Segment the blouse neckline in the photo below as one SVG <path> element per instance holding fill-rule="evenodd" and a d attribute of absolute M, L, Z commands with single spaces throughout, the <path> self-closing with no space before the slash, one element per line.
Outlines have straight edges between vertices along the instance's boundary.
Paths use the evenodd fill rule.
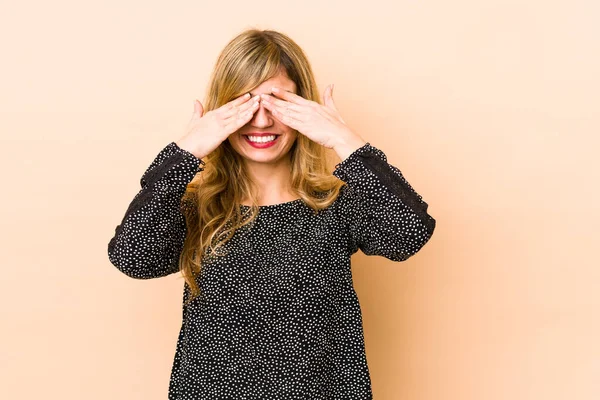
<path fill-rule="evenodd" d="M 281 203 L 266 205 L 259 205 L 258 208 L 261 209 L 275 208 L 282 207 L 290 205 L 294 205 L 294 204 L 302 202 L 303 200 L 302 198 L 298 198 L 293 200 Z M 242 208 L 248 208 L 252 207 L 250 205 L 240 204 L 241 209 Z"/>

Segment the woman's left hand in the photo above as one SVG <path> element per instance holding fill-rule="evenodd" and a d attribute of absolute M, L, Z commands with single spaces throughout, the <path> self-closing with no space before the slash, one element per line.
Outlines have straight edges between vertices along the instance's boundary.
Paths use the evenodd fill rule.
<path fill-rule="evenodd" d="M 322 97 L 323 105 L 277 87 L 272 89 L 272 95 L 266 94 L 261 95 L 261 102 L 279 121 L 303 134 L 312 140 L 328 148 L 333 148 L 339 144 L 359 138 L 345 123 L 335 105 L 332 97 L 333 85 L 329 85 L 325 90 Z"/>

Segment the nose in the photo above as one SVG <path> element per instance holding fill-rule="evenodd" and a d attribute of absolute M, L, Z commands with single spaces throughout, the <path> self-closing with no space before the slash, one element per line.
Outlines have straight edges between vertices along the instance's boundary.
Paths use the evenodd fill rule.
<path fill-rule="evenodd" d="M 273 119 L 268 109 L 263 106 L 262 100 L 260 100 L 258 108 L 250 122 L 250 125 L 257 128 L 265 128 L 270 127 L 273 123 Z"/>

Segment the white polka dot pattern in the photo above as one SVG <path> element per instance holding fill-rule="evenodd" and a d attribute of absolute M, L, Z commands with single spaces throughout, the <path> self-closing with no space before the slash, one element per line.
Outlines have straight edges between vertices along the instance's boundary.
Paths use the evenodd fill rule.
<path fill-rule="evenodd" d="M 387 162 L 387 158 L 383 152 L 369 143 L 367 143 L 337 165 L 333 174 L 348 184 L 341 189 L 349 193 L 340 197 L 342 214 L 351 235 L 351 255 L 359 248 L 367 255 L 379 255 L 394 261 L 404 261 L 422 248 L 432 235 L 435 228 L 435 220 L 427 212 L 428 205 L 406 180 L 400 170 Z"/>
<path fill-rule="evenodd" d="M 109 260 L 124 273 L 133 278 L 144 279 L 160 277 L 177 272 L 179 255 L 182 249 L 186 231 L 185 220 L 180 208 L 181 201 L 187 185 L 193 178 L 197 172 L 203 170 L 201 166 L 204 162 L 185 150 L 180 148 L 172 141 L 157 155 L 140 180 L 141 189 L 136 195 L 128 208 L 122 221 L 115 229 L 115 234 L 108 246 Z"/>
<path fill-rule="evenodd" d="M 240 228 L 226 245 L 227 254 L 204 265 L 197 280 L 202 294 L 183 309 L 183 318 L 174 358 L 169 387 L 169 399 L 269 399 L 372 400 L 371 382 L 365 353 L 361 309 L 352 281 L 350 257 L 359 247 L 365 254 L 382 256 L 401 262 L 414 254 L 430 239 L 436 222 L 427 212 L 427 205 L 406 181 L 398 169 L 388 164 L 383 152 L 367 143 L 336 166 L 334 175 L 346 182 L 334 204 L 315 215 L 301 199 L 261 207 L 254 225 Z M 161 151 L 142 178 L 142 189 L 132 202 L 109 244 L 109 260 L 120 270 L 129 276 L 142 279 L 154 278 L 177 272 L 177 262 L 186 232 L 180 202 L 187 184 L 201 168 L 201 161 L 172 142 Z M 183 303 L 190 299 L 189 287 L 184 283 Z"/>

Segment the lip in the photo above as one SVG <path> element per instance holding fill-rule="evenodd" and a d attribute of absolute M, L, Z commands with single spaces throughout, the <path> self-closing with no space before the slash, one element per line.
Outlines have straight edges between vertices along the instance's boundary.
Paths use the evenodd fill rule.
<path fill-rule="evenodd" d="M 257 137 L 276 135 L 274 136 L 279 136 L 281 135 L 276 133 L 270 132 L 250 132 L 246 134 L 243 134 L 243 136 L 259 136 Z"/>
<path fill-rule="evenodd" d="M 279 136 L 281 135 L 275 135 L 275 139 L 272 141 L 265 143 L 259 143 L 250 141 L 248 135 L 243 135 L 245 138 L 245 142 L 250 146 L 254 148 L 260 149 L 264 149 L 269 148 L 275 145 L 279 140 Z M 266 136 L 264 135 L 257 135 L 260 136 Z"/>

